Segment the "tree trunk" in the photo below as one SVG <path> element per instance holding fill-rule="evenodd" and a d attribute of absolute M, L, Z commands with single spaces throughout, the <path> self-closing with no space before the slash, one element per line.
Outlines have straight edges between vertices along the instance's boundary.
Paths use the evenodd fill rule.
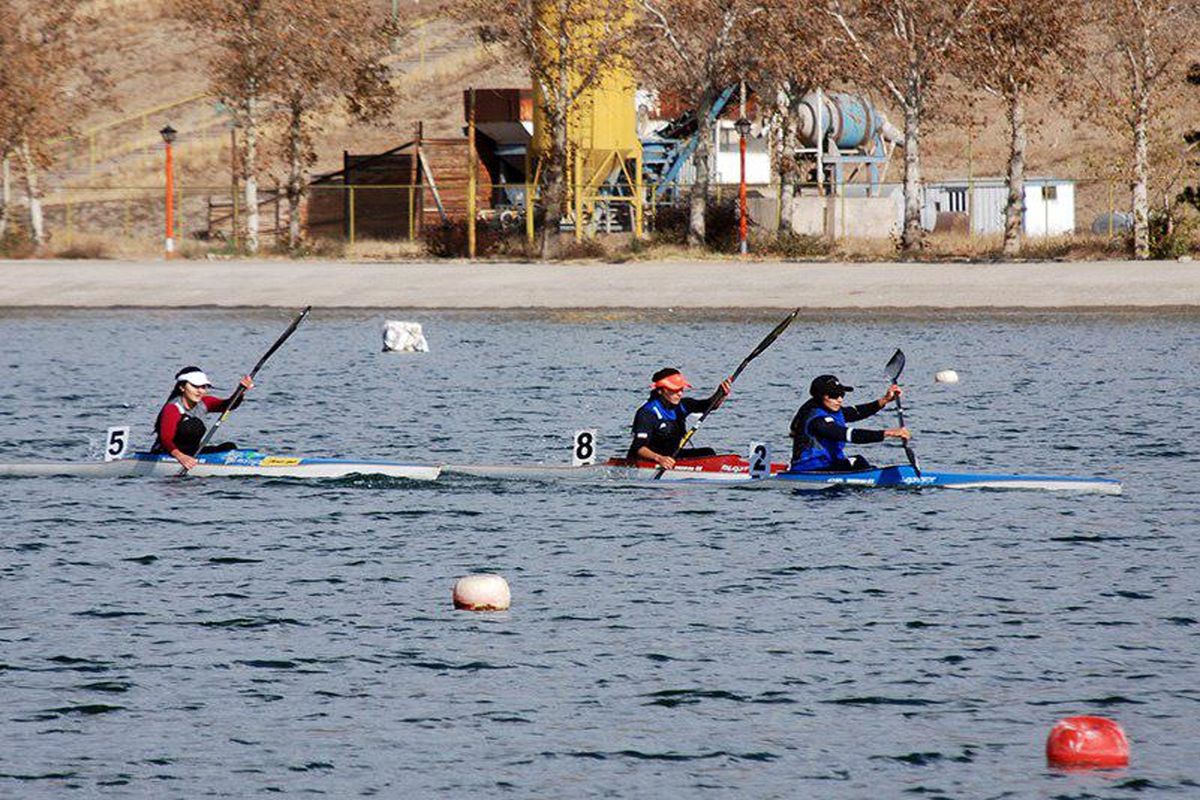
<path fill-rule="evenodd" d="M 552 124 L 552 150 L 542 171 L 544 186 L 541 220 L 542 226 L 540 245 L 540 255 L 544 260 L 554 255 L 559 237 L 560 224 L 564 211 L 563 206 L 568 193 L 564 181 L 567 174 L 567 128 L 565 114 L 559 124 Z M 576 225 L 582 224 L 580 220 L 575 220 Z"/>
<path fill-rule="evenodd" d="M 252 88 L 246 100 L 246 123 L 243 137 L 244 153 L 241 165 L 243 173 L 245 216 L 245 245 L 248 253 L 255 254 L 259 251 L 259 239 L 260 225 L 257 183 L 257 98 Z"/>
<path fill-rule="evenodd" d="M 694 177 L 689 194 L 689 225 L 687 237 L 688 248 L 703 248 L 706 243 L 706 217 L 710 172 L 711 139 L 713 128 L 709 120 L 713 99 L 711 92 L 705 91 L 696 110 L 697 118 L 697 147 L 693 155 Z"/>
<path fill-rule="evenodd" d="M 904 199 L 904 220 L 901 241 L 901 248 L 904 254 L 909 255 L 919 250 L 923 243 L 923 229 L 921 223 L 922 204 L 919 143 L 920 139 L 920 109 L 911 93 L 904 109 L 905 123 L 904 137 L 905 142 Z"/>
<path fill-rule="evenodd" d="M 303 110 L 296 104 L 292 104 L 288 143 L 289 153 L 289 173 L 287 185 L 288 213 L 288 248 L 293 252 L 301 246 L 300 206 L 304 189 L 303 140 Z"/>
<path fill-rule="evenodd" d="M 1022 90 L 1018 87 L 1010 87 L 1008 94 L 1008 116 L 1010 127 L 1010 149 L 1007 180 L 1008 186 L 1008 194 L 1005 215 L 1005 230 L 1003 248 L 1004 255 L 1011 257 L 1019 254 L 1022 246 L 1025 211 L 1025 155 L 1027 143 L 1027 134 Z"/>
<path fill-rule="evenodd" d="M 777 172 L 780 182 L 779 201 L 780 205 L 778 219 L 777 232 L 791 232 L 795 192 L 795 155 L 797 147 L 797 131 L 795 105 L 792 92 L 789 85 L 788 89 L 780 90 L 776 114 L 779 123 L 778 130 Z"/>
<path fill-rule="evenodd" d="M 0 162 L 0 240 L 3 240 L 7 230 L 11 205 L 11 184 L 10 161 L 9 155 L 5 154 Z"/>
<path fill-rule="evenodd" d="M 1133 129 L 1134 149 L 1134 180 L 1132 186 L 1132 208 L 1134 220 L 1134 258 L 1141 260 L 1150 259 L 1149 207 L 1148 190 L 1150 175 L 1148 144 L 1149 99 L 1146 92 L 1142 90 L 1137 99 Z"/>
<path fill-rule="evenodd" d="M 23 172 L 25 176 L 26 189 L 31 239 L 35 246 L 40 247 L 45 244 L 45 236 L 43 212 L 41 202 L 41 191 L 38 180 L 37 166 L 32 156 L 31 150 L 27 139 L 23 139 L 19 148 Z"/>

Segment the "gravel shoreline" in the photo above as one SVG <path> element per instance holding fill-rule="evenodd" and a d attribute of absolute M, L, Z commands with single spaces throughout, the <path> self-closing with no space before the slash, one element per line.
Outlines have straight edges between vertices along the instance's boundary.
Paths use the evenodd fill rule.
<path fill-rule="evenodd" d="M 698 309 L 726 312 L 800 307 L 813 314 L 875 311 L 910 316 L 979 312 L 1051 311 L 1081 313 L 1090 311 L 1200 313 L 1200 262 L 1104 262 L 971 264 L 955 263 L 794 263 L 729 260 L 689 262 L 562 263 L 428 262 L 364 263 L 301 261 L 0 261 L 0 308 L 200 308 L 291 307 L 480 310 L 648 311 Z"/>

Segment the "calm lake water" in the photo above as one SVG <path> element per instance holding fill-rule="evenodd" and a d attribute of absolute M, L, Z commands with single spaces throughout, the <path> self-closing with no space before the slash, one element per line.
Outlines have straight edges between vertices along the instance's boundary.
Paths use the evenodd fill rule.
<path fill-rule="evenodd" d="M 1200 317 L 1039 316 L 968 319 L 803 318 L 741 377 L 731 400 L 707 422 L 697 443 L 739 450 L 760 437 L 786 453 L 788 424 L 812 375 L 835 371 L 864 401 L 883 391 L 882 368 L 897 345 L 908 353 L 906 408 L 924 466 L 1105 476 L 1125 481 L 1121 497 L 972 491 L 846 492 L 815 496 L 762 488 L 580 486 L 446 477 L 434 484 L 382 481 L 0 479 L 0 715 L 0 797 L 245 797 L 273 791 L 330 796 L 463 797 L 475 791 L 518 797 L 1116 798 L 1199 795 L 1200 495 Z M 676 364 L 705 393 L 773 327 L 775 315 L 725 319 L 664 312 L 660 319 L 317 311 L 259 375 L 259 386 L 227 425 L 229 437 L 272 452 L 436 462 L 567 462 L 572 430 L 598 427 L 605 454 L 625 449 L 628 424 L 656 367 Z M 129 422 L 142 446 L 176 369 L 195 362 L 228 390 L 288 323 L 287 312 L 0 312 L 0 461 L 97 458 L 106 427 Z M 1118 718 L 1132 740 L 1133 766 L 1113 772 L 1069 773 L 1046 768 L 1043 742 L 1055 719 L 1085 712 Z M 512 611 L 486 616 L 452 611 L 449 592 L 456 577 L 476 570 L 505 574 L 515 595 Z M 416 356 L 379 353 L 384 316 L 423 322 L 433 352 Z M 876 463 L 902 460 L 899 449 L 863 448 Z M 958 386 L 934 385 L 934 371 L 958 369 Z"/>

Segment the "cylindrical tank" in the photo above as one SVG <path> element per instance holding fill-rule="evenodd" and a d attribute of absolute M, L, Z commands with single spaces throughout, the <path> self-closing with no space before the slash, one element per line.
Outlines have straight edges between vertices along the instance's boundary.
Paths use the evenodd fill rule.
<path fill-rule="evenodd" d="M 623 63 L 606 65 L 589 87 L 576 100 L 569 116 L 567 128 L 568 149 L 580 154 L 584 185 L 602 181 L 606 174 L 592 180 L 602 163 L 617 154 L 623 159 L 632 159 L 640 153 L 634 97 L 636 86 L 630 65 Z M 568 47 L 573 49 L 569 62 L 579 66 L 569 77 L 572 92 L 576 91 L 584 78 L 581 73 L 590 68 L 590 54 L 599 48 L 606 21 L 588 0 L 572 0 L 571 6 L 578 6 L 569 23 Z M 540 157 L 550 153 L 552 133 L 546 117 L 547 102 L 537 73 L 554 76 L 558 60 L 558 42 L 551 36 L 540 38 L 538 58 L 542 69 L 534 64 L 534 128 L 531 145 L 532 153 Z M 537 11 L 546 31 L 558 30 L 558 1 L 538 0 Z M 627 25 L 633 24 L 633 10 L 630 2 Z"/>
<path fill-rule="evenodd" d="M 806 94 L 800 101 L 798 127 L 800 138 L 806 147 L 816 147 L 824 135 L 828 135 L 839 149 L 853 149 L 867 144 L 881 131 L 889 141 L 896 141 L 900 135 L 875 108 L 863 97 L 840 92 L 814 93 Z M 820 133 L 818 133 L 818 115 L 820 119 Z"/>

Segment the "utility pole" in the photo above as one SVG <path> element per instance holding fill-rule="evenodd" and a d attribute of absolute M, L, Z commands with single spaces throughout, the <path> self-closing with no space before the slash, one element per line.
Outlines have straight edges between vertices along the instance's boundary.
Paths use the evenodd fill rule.
<path fill-rule="evenodd" d="M 176 137 L 177 132 L 169 124 L 159 131 L 165 144 L 165 255 L 167 259 L 173 258 L 175 246 L 174 225 L 174 189 L 172 145 Z"/>
<path fill-rule="evenodd" d="M 468 189 L 467 198 L 468 220 L 468 256 L 473 260 L 476 256 L 476 179 L 477 165 L 476 142 L 476 90 L 472 86 L 469 90 L 468 115 Z"/>

